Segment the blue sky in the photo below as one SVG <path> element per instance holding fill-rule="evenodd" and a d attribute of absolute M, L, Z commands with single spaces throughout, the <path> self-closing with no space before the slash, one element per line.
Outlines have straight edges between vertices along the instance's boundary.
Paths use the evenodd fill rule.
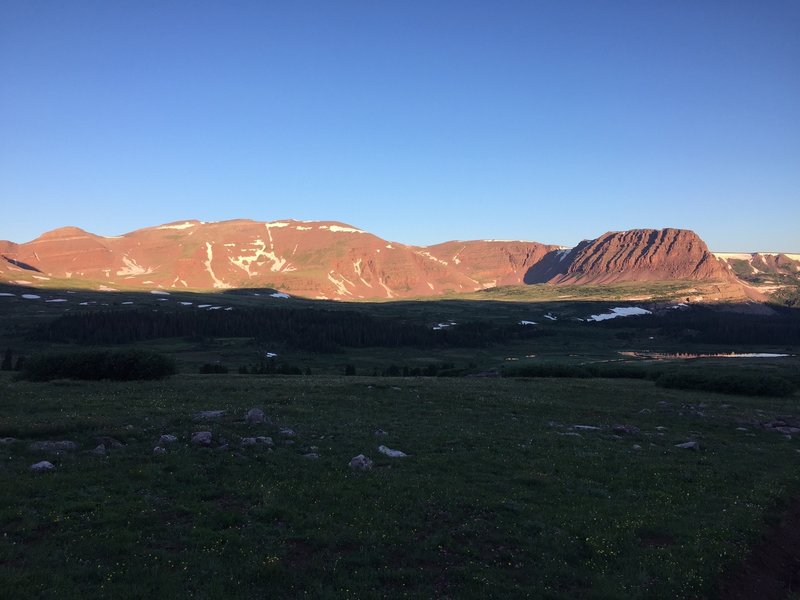
<path fill-rule="evenodd" d="M 344 221 L 391 240 L 417 244 L 473 238 L 524 239 L 569 245 L 607 231 L 642 227 L 695 229 L 716 251 L 800 251 L 800 8 L 796 1 L 449 1 L 191 2 L 156 0 L 71 2 L 4 0 L 0 14 L 0 238 L 23 242 L 57 226 L 75 225 L 106 236 L 179 219 L 319 219 Z"/>

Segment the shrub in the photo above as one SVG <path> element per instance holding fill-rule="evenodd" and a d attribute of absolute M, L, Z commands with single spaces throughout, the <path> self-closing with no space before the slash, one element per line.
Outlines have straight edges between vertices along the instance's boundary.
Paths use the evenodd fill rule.
<path fill-rule="evenodd" d="M 744 372 L 727 374 L 715 373 L 706 373 L 685 370 L 668 372 L 661 375 L 656 381 L 657 386 L 666 388 L 698 390 L 737 395 L 753 395 L 778 397 L 791 395 L 794 391 L 794 385 L 784 378 L 769 374 Z"/>
<path fill-rule="evenodd" d="M 159 379 L 174 374 L 176 370 L 174 361 L 170 358 L 159 354 L 137 350 L 124 350 L 120 351 L 96 351 L 46 354 L 32 357 L 26 361 L 20 376 L 21 378 L 36 381 L 47 381 L 58 379 L 100 380 L 105 379 L 121 381 Z"/>
<path fill-rule="evenodd" d="M 592 369 L 578 365 L 556 364 L 534 364 L 524 365 L 506 369 L 505 375 L 515 377 L 543 377 L 566 378 L 588 378 L 594 376 Z"/>
<path fill-rule="evenodd" d="M 228 374 L 228 368 L 220 364 L 216 363 L 214 364 L 210 363 L 206 363 L 201 366 L 199 370 L 199 374 Z"/>

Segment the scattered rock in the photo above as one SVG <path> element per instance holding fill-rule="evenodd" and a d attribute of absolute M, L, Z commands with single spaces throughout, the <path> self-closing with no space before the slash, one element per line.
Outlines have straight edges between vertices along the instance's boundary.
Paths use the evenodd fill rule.
<path fill-rule="evenodd" d="M 291 437 L 296 435 L 296 433 L 293 429 L 286 427 L 280 429 L 280 434 L 287 437 Z"/>
<path fill-rule="evenodd" d="M 108 453 L 106 446 L 103 444 L 99 444 L 98 446 L 93 449 L 90 453 L 96 455 L 100 456 L 104 456 Z"/>
<path fill-rule="evenodd" d="M 212 433 L 209 431 L 201 431 L 193 434 L 191 438 L 191 443 L 195 445 L 206 446 L 210 446 L 212 439 Z"/>
<path fill-rule="evenodd" d="M 789 426 L 781 426 L 779 427 L 775 427 L 774 430 L 784 434 L 789 435 L 793 434 L 800 433 L 800 428 Z"/>
<path fill-rule="evenodd" d="M 161 446 L 155 446 L 153 450 L 153 454 L 160 455 L 165 455 L 167 452 L 166 448 L 165 448 Z"/>
<path fill-rule="evenodd" d="M 11 437 L 2 437 L 4 438 L 0 438 L 0 445 L 10 445 L 16 442 L 17 441 L 15 438 Z"/>
<path fill-rule="evenodd" d="M 256 408 L 252 408 L 245 414 L 245 422 L 249 424 L 264 424 L 267 420 L 265 414 L 261 409 Z"/>
<path fill-rule="evenodd" d="M 667 427 L 661 426 L 657 426 L 655 429 L 658 431 L 666 431 L 667 429 Z"/>
<path fill-rule="evenodd" d="M 167 445 L 178 441 L 177 436 L 169 434 L 162 434 L 159 439 L 159 445 Z"/>
<path fill-rule="evenodd" d="M 104 445 L 107 449 L 114 448 L 114 449 L 123 447 L 122 443 L 114 438 L 107 436 L 101 436 L 95 439 L 100 444 Z"/>
<path fill-rule="evenodd" d="M 253 437 L 247 437 L 245 438 L 241 438 L 240 443 L 243 446 L 247 446 L 259 444 L 257 438 Z"/>
<path fill-rule="evenodd" d="M 272 437 L 264 436 L 259 436 L 255 438 L 258 443 L 268 446 L 273 446 L 274 444 Z"/>
<path fill-rule="evenodd" d="M 679 444 L 676 444 L 675 447 L 684 449 L 699 450 L 700 446 L 699 442 L 695 441 L 691 441 L 683 443 Z"/>
<path fill-rule="evenodd" d="M 643 448 L 638 444 L 634 444 L 632 447 L 633 450 L 640 450 Z"/>
<path fill-rule="evenodd" d="M 657 404 L 658 406 L 663 407 L 669 406 L 669 402 L 665 401 L 661 401 L 657 402 Z"/>
<path fill-rule="evenodd" d="M 293 440 L 285 440 L 284 443 L 286 445 L 294 445 L 295 443 L 295 441 Z"/>
<path fill-rule="evenodd" d="M 310 452 L 303 455 L 303 457 L 308 459 L 315 460 L 319 458 L 319 454 L 314 452 Z"/>
<path fill-rule="evenodd" d="M 389 457 L 396 458 L 402 457 L 406 457 L 408 455 L 403 452 L 399 450 L 395 450 L 387 447 L 381 444 L 378 448 L 379 452 Z"/>
<path fill-rule="evenodd" d="M 377 436 L 384 436 L 389 435 L 387 434 L 389 433 L 382 429 L 377 429 L 374 431 L 374 435 Z"/>
<path fill-rule="evenodd" d="M 570 428 L 581 431 L 596 431 L 601 429 L 601 428 L 597 426 L 581 425 L 574 425 Z"/>
<path fill-rule="evenodd" d="M 645 408 L 638 412 L 638 414 L 647 415 L 645 414 L 650 414 L 653 412 L 650 410 L 651 409 Z"/>
<path fill-rule="evenodd" d="M 615 434 L 620 435 L 639 435 L 640 431 L 639 428 L 633 426 L 618 424 L 612 426 L 612 430 Z"/>
<path fill-rule="evenodd" d="M 78 449 L 78 444 L 72 441 L 47 441 L 35 442 L 29 445 L 29 450 L 36 451 L 58 452 L 74 450 Z"/>
<path fill-rule="evenodd" d="M 576 432 L 569 432 L 561 433 L 563 432 L 558 432 L 558 435 L 576 437 L 582 437 L 581 434 L 580 434 Z"/>
<path fill-rule="evenodd" d="M 225 415 L 225 410 L 209 410 L 207 411 L 201 411 L 195 414 L 194 417 L 195 420 L 203 420 L 210 419 L 219 418 Z"/>
<path fill-rule="evenodd" d="M 350 468 L 356 471 L 367 471 L 371 470 L 374 462 L 364 455 L 360 454 L 351 459 L 349 464 Z"/>
<path fill-rule="evenodd" d="M 29 467 L 30 470 L 36 472 L 43 472 L 50 471 L 55 469 L 54 465 L 48 461 L 41 461 L 34 464 Z"/>

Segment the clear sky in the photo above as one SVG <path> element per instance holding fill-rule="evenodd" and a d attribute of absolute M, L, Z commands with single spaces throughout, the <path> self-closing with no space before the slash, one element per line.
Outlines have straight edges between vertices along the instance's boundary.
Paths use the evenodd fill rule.
<path fill-rule="evenodd" d="M 427 244 L 453 239 L 522 239 L 569 245 L 614 229 L 676 227 L 694 229 L 716 251 L 800 251 L 800 1 L 594 0 L 253 1 L 107 0 L 3 0 L 0 4 L 0 239 L 27 241 L 52 228 L 71 224 L 107 236 L 179 219 L 339 220 L 404 243 Z"/>

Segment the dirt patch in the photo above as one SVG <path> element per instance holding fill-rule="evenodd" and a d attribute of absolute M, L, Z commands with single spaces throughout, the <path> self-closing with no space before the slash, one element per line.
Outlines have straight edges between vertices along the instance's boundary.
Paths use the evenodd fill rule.
<path fill-rule="evenodd" d="M 783 515 L 780 522 L 767 531 L 760 542 L 755 545 L 743 562 L 728 569 L 719 590 L 718 598 L 728 600 L 784 600 L 800 592 L 800 498 L 797 498 Z"/>

